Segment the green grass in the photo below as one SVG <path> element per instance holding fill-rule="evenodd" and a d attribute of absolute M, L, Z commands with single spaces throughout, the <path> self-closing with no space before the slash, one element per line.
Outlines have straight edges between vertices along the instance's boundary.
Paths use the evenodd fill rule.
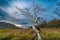
<path fill-rule="evenodd" d="M 34 30 L 30 29 L 0 29 L 0 40 L 31 40 L 34 35 L 35 37 L 34 39 L 37 40 L 37 36 L 35 36 L 37 34 L 35 32 L 31 32 Z M 60 40 L 60 29 L 58 28 L 41 28 L 41 35 L 43 40 Z"/>

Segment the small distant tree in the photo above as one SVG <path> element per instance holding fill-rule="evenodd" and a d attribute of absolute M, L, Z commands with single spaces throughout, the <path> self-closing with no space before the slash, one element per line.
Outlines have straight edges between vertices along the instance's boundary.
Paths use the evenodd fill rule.
<path fill-rule="evenodd" d="M 37 28 L 35 26 L 37 19 L 38 14 L 37 16 L 38 11 L 39 12 L 43 12 L 47 10 L 46 9 L 42 7 L 41 6 L 41 5 L 37 3 L 33 3 L 33 9 L 32 9 L 33 13 L 33 15 L 31 14 L 32 12 L 30 12 L 30 9 L 28 8 L 23 8 L 25 9 L 18 8 L 16 5 L 15 7 L 18 11 L 22 12 L 23 16 L 24 14 L 25 16 L 30 18 L 32 25 L 32 29 L 37 33 L 38 39 L 38 40 L 42 40 L 41 35 L 41 34 Z"/>

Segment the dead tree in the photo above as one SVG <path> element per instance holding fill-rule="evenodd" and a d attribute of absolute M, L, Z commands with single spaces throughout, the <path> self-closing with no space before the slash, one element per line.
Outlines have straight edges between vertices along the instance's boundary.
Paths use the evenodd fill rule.
<path fill-rule="evenodd" d="M 18 11 L 22 12 L 23 16 L 24 14 L 25 16 L 30 18 L 32 24 L 32 28 L 36 33 L 38 37 L 38 40 L 42 40 L 41 36 L 41 32 L 40 34 L 39 29 L 38 31 L 36 27 L 35 26 L 35 25 L 37 18 L 37 14 L 39 11 L 42 12 L 46 10 L 47 9 L 42 8 L 41 5 L 40 5 L 36 3 L 37 4 L 33 3 L 33 12 L 34 14 L 33 15 L 31 14 L 32 12 L 31 13 L 29 8 L 27 8 L 21 9 L 16 6 L 15 7 Z"/>

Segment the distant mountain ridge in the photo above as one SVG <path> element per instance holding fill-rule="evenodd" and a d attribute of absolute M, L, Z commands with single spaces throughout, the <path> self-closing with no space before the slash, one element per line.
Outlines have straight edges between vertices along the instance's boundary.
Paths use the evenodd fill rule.
<path fill-rule="evenodd" d="M 4 22 L 0 22 L 0 29 L 9 28 L 20 28 L 12 24 Z"/>

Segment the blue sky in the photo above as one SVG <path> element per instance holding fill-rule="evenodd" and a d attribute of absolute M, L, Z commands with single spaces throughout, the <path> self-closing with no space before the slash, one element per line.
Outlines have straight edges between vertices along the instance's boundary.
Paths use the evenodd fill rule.
<path fill-rule="evenodd" d="M 0 0 L 0 21 L 5 20 L 10 22 L 17 23 L 19 24 L 20 22 L 23 23 L 24 21 L 22 22 L 20 21 L 25 19 L 26 21 L 27 19 L 28 18 L 23 15 L 19 15 L 22 14 L 18 12 L 17 14 L 13 12 L 17 11 L 15 7 L 14 9 L 14 6 L 12 5 L 14 5 L 21 8 L 25 8 L 26 7 L 31 8 L 32 7 L 32 3 L 35 2 L 40 3 L 43 7 L 47 9 L 47 11 L 45 12 L 40 12 L 40 14 L 38 14 L 39 16 L 44 18 L 44 20 L 49 21 L 53 19 L 53 18 L 60 19 L 60 17 L 54 13 L 53 14 L 53 9 L 54 11 L 56 7 L 57 9 L 57 7 L 56 3 L 60 0 Z M 28 24 L 28 23 L 27 22 L 27 24 Z"/>

